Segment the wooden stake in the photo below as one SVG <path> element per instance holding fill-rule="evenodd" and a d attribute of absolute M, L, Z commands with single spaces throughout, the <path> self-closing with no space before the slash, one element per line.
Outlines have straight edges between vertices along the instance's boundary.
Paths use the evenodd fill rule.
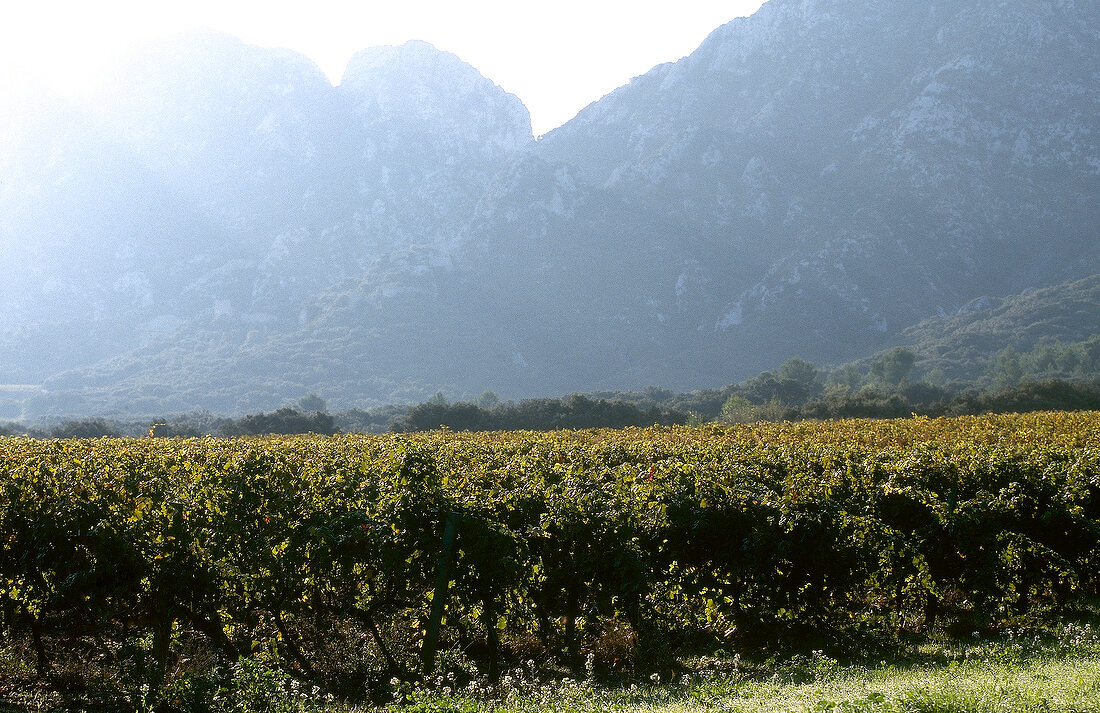
<path fill-rule="evenodd" d="M 426 634 L 422 650 L 422 676 L 429 676 L 434 670 L 436 653 L 449 585 L 451 561 L 453 557 L 454 543 L 458 521 L 457 513 L 450 512 L 446 515 L 442 545 L 437 564 L 437 576 Z"/>

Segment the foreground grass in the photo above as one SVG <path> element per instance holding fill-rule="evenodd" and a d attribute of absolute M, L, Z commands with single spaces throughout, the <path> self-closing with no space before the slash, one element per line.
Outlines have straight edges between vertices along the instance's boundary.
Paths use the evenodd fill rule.
<path fill-rule="evenodd" d="M 885 661 L 841 661 L 819 650 L 756 661 L 727 656 L 707 657 L 685 662 L 677 675 L 636 674 L 634 683 L 614 685 L 549 677 L 532 661 L 508 671 L 495 685 L 479 679 L 460 686 L 454 673 L 438 676 L 424 684 L 392 683 L 392 703 L 382 707 L 343 704 L 331 696 L 301 684 L 259 659 L 243 660 L 233 667 L 231 679 L 189 700 L 148 700 L 143 690 L 110 702 L 58 697 L 57 692 L 31 686 L 12 686 L 14 673 L 29 674 L 28 665 L 0 648 L 0 713 L 72 711 L 198 713 L 594 713 L 748 713 L 753 712 L 842 713 L 1100 713 L 1100 626 L 1092 622 L 1066 624 L 1044 632 L 1003 631 L 986 639 L 950 640 L 899 649 Z"/>
<path fill-rule="evenodd" d="M 1057 638 L 1011 636 L 965 645 L 924 646 L 902 662 L 845 665 L 820 651 L 779 662 L 743 663 L 738 659 L 705 659 L 697 662 L 697 670 L 667 682 L 654 675 L 647 682 L 614 689 L 571 680 L 542 686 L 530 680 L 523 669 L 515 669 L 496 687 L 484 688 L 472 683 L 466 690 L 453 691 L 440 679 L 432 689 L 405 689 L 398 708 L 410 711 L 451 711 L 466 713 L 595 713 L 599 711 L 630 713 L 764 712 L 907 713 L 1030 713 L 1035 712 L 1100 713 L 1100 633 L 1088 626 L 1072 626 L 1061 630 Z"/>
<path fill-rule="evenodd" d="M 813 711 L 904 713 L 974 712 L 1005 713 L 1043 711 L 1085 712 L 1100 711 L 1100 658 L 1037 661 L 1022 666 L 993 663 L 968 663 L 951 667 L 871 670 L 858 669 L 810 682 L 713 680 L 622 691 L 586 690 L 582 687 L 549 689 L 541 695 L 519 696 L 500 706 L 468 701 L 421 700 L 411 706 L 414 710 L 499 711 L 550 711 L 583 713 L 605 711 L 666 713 L 788 711 L 794 712 Z"/>
<path fill-rule="evenodd" d="M 442 676 L 426 685 L 397 684 L 393 703 L 383 707 L 350 706 L 306 689 L 273 669 L 242 660 L 230 688 L 222 689 L 194 710 L 215 713 L 376 713 L 380 712 L 517 713 L 699 713 L 802 712 L 811 713 L 1100 713 L 1100 633 L 1087 626 L 1070 630 L 1070 637 L 1035 645 L 1035 641 L 988 641 L 964 647 L 927 647 L 907 661 L 848 666 L 818 651 L 781 661 L 743 662 L 737 657 L 695 660 L 695 670 L 665 682 L 656 673 L 644 682 L 617 687 L 567 679 L 542 683 L 530 667 L 510 670 L 496 685 L 476 681 L 457 688 Z M 24 691 L 17 701 L 0 693 L 0 711 L 119 711 L 64 702 L 51 695 Z M 180 710 L 178 706 L 155 706 L 138 694 L 127 707 L 131 711 Z"/>

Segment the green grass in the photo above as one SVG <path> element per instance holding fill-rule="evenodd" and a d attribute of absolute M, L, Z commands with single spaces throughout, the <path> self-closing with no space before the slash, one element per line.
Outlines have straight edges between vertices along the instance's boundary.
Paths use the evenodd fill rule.
<path fill-rule="evenodd" d="M 810 681 L 795 681 L 783 667 L 768 679 L 692 675 L 671 684 L 633 686 L 623 689 L 601 688 L 566 682 L 539 687 L 506 687 L 449 694 L 441 692 L 413 692 L 403 706 L 391 706 L 409 711 L 449 711 L 526 713 L 544 710 L 559 713 L 595 713 L 599 711 L 666 713 L 788 711 L 833 711 L 837 713 L 944 713 L 953 712 L 1006 713 L 1043 711 L 1073 713 L 1100 711 L 1100 656 L 1037 660 L 1016 664 L 985 661 L 910 667 L 844 668 Z"/>
<path fill-rule="evenodd" d="M 367 713 L 385 711 L 408 713 L 704 713 L 794 712 L 809 713 L 1100 713 L 1100 627 L 1093 623 L 1064 624 L 1047 631 L 1006 630 L 988 640 L 969 635 L 962 640 L 946 639 L 898 649 L 884 661 L 840 660 L 818 650 L 759 660 L 724 655 L 685 660 L 676 675 L 636 672 L 633 681 L 613 685 L 557 678 L 544 672 L 532 661 L 506 672 L 496 685 L 477 679 L 463 685 L 453 672 L 419 685 L 393 683 L 394 702 L 382 708 L 342 704 L 322 692 L 300 684 L 256 658 L 235 665 L 231 678 L 190 699 L 191 703 L 155 707 L 175 713 Z M 0 713 L 23 711 L 154 711 L 140 690 L 108 707 L 65 699 L 34 686 L 12 690 L 12 675 L 25 681 L 26 666 L 6 652 L 0 656 Z"/>
<path fill-rule="evenodd" d="M 1035 662 L 1020 666 L 994 663 L 968 663 L 956 666 L 897 669 L 852 669 L 813 682 L 795 683 L 780 680 L 693 683 L 632 693 L 618 692 L 599 695 L 591 699 L 550 706 L 541 710 L 582 711 L 608 710 L 688 713 L 698 711 L 853 711 L 909 712 L 986 711 L 999 713 L 1013 711 L 1100 711 L 1100 658 Z M 522 705 L 514 710 L 531 710 Z"/>
<path fill-rule="evenodd" d="M 446 679 L 437 679 L 431 688 L 404 688 L 402 704 L 389 709 L 411 711 L 452 711 L 456 713 L 596 713 L 602 711 L 637 713 L 761 712 L 766 711 L 858 713 L 967 713 L 1100 712 L 1100 632 L 1088 626 L 1070 625 L 1051 637 L 1010 633 L 996 640 L 925 645 L 892 662 L 845 664 L 819 651 L 776 662 L 743 663 L 738 658 L 700 659 L 672 681 L 662 681 L 658 675 L 624 687 L 609 687 L 565 680 L 541 685 L 523 668 L 515 669 L 495 687 L 472 683 L 463 690 L 452 691 Z"/>

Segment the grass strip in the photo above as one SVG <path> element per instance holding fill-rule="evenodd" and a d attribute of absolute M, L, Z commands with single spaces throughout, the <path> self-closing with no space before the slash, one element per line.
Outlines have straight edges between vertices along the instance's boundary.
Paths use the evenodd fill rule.
<path fill-rule="evenodd" d="M 840 667 L 823 656 L 809 666 L 781 664 L 770 678 L 758 674 L 688 675 L 677 681 L 615 689 L 570 682 L 528 687 L 522 679 L 513 677 L 494 691 L 473 688 L 451 693 L 446 687 L 432 691 L 409 689 L 401 703 L 385 709 L 411 712 L 444 711 L 459 713 L 708 713 L 814 713 L 1100 713 L 1100 655 L 1062 657 L 1042 657 L 1019 662 L 973 660 L 937 665 L 866 667 Z"/>

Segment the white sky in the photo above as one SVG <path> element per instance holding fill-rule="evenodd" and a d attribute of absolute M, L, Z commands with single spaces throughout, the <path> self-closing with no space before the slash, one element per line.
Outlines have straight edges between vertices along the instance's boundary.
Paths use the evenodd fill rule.
<path fill-rule="evenodd" d="M 75 94 L 92 85 L 133 45 L 173 32 L 199 27 L 225 31 L 256 45 L 291 48 L 313 59 L 336 84 L 350 56 L 360 49 L 420 38 L 460 57 L 507 90 L 518 95 L 530 109 L 536 135 L 566 122 L 581 108 L 657 64 L 675 60 L 693 51 L 710 31 L 736 17 L 752 14 L 763 0 L 558 0 L 549 4 L 515 0 L 358 0 L 0 0 L 0 95 L 13 96 L 13 88 L 44 81 L 59 93 Z"/>

